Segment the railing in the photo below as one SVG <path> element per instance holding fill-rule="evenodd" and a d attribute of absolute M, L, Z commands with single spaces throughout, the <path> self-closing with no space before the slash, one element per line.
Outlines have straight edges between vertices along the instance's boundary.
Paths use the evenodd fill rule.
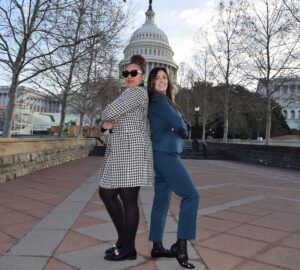
<path fill-rule="evenodd" d="M 269 145 L 280 146 L 295 146 L 300 147 L 300 139 L 298 140 L 272 140 L 272 138 L 269 142 Z M 265 140 L 246 140 L 236 139 L 235 139 L 228 140 L 228 143 L 243 144 L 250 144 L 261 145 L 265 145 Z"/>
<path fill-rule="evenodd" d="M 33 133 L 33 125 L 31 124 L 22 123 L 18 122 L 15 122 L 14 125 L 14 127 L 11 133 L 14 135 L 32 135 Z"/>
<path fill-rule="evenodd" d="M 299 140 L 272 140 L 272 139 L 269 141 L 269 145 L 280 146 L 291 146 L 300 147 L 300 137 Z M 267 141 L 263 140 L 251 140 L 233 139 L 229 139 L 228 138 L 227 143 L 240 144 L 260 145 L 265 145 Z M 224 139 L 209 139 L 211 140 L 206 140 L 207 142 L 224 143 L 223 140 Z M 185 140 L 185 145 L 190 146 L 191 146 L 192 142 L 193 141 Z M 197 140 L 200 142 L 201 142 L 201 140 Z"/>

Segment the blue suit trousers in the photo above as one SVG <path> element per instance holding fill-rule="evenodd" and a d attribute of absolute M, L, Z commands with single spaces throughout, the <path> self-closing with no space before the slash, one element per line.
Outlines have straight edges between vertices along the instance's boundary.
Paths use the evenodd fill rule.
<path fill-rule="evenodd" d="M 157 151 L 153 151 L 155 176 L 155 192 L 151 215 L 151 221 L 149 239 L 151 241 L 162 241 L 164 229 L 172 191 L 181 198 L 180 211 L 179 216 L 177 236 L 178 239 L 186 239 L 188 240 L 195 239 L 196 233 L 197 212 L 199 201 L 199 194 L 193 182 L 178 153 L 170 153 Z"/>

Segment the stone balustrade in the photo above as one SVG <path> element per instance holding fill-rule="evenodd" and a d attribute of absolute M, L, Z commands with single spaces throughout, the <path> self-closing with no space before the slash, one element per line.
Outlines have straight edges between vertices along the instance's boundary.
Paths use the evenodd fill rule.
<path fill-rule="evenodd" d="M 66 138 L 62 139 L 56 138 L 16 138 L 6 139 L 0 139 L 0 183 L 15 179 L 17 177 L 41 170 L 87 156 L 95 144 L 95 139 L 90 138 L 88 139 Z"/>
<path fill-rule="evenodd" d="M 229 159 L 242 161 L 250 163 L 260 164 L 270 166 L 296 169 L 300 169 L 300 147 L 293 146 L 263 145 L 246 144 L 220 143 L 207 142 L 208 146 L 208 154 L 213 156 L 214 155 L 218 155 L 223 157 L 223 159 Z"/>

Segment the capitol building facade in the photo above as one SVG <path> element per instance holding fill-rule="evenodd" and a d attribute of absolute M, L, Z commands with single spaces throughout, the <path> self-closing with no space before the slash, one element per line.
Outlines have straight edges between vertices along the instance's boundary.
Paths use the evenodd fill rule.
<path fill-rule="evenodd" d="M 272 81 L 270 87 L 271 85 L 272 98 L 281 106 L 283 115 L 285 118 L 286 122 L 290 129 L 300 130 L 300 78 L 294 78 L 290 79 L 286 78 L 280 78 Z M 257 88 L 257 92 L 266 97 L 266 88 L 260 81 Z"/>
<path fill-rule="evenodd" d="M 131 38 L 129 43 L 124 50 L 124 59 L 120 62 L 119 67 L 120 71 L 124 70 L 130 62 L 130 58 L 135 54 L 139 54 L 143 56 L 147 62 L 146 75 L 146 80 L 152 68 L 159 66 L 165 67 L 169 74 L 172 81 L 176 83 L 177 77 L 177 71 L 178 67 L 173 59 L 174 53 L 171 47 L 170 47 L 167 35 L 159 28 L 157 26 L 154 21 L 155 13 L 152 8 L 151 0 L 146 14 L 146 18 L 145 23 L 132 34 Z"/>

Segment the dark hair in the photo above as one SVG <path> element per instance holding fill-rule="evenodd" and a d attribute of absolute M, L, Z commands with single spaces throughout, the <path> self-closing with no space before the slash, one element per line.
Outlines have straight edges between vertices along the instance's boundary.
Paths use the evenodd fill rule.
<path fill-rule="evenodd" d="M 178 110 L 180 110 L 178 106 L 175 102 L 174 100 L 173 93 L 174 86 L 167 71 L 164 67 L 156 67 L 152 69 L 148 77 L 147 88 L 150 102 L 152 96 L 155 92 L 155 80 L 159 71 L 163 71 L 166 75 L 168 81 L 168 85 L 166 91 L 166 95 L 173 106 L 174 107 Z"/>
<path fill-rule="evenodd" d="M 130 63 L 127 65 L 134 64 L 135 64 L 139 66 L 144 74 L 145 74 L 145 70 L 147 65 L 147 63 L 144 57 L 140 55 L 136 54 L 138 55 L 133 55 L 130 60 Z"/>

